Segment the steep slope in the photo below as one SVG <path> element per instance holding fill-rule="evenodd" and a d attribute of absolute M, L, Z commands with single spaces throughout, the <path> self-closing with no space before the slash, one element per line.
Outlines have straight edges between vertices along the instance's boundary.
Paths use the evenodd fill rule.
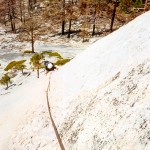
<path fill-rule="evenodd" d="M 148 101 L 150 88 L 149 84 L 150 82 L 150 73 L 149 75 L 150 64 L 149 60 L 150 56 L 150 13 L 149 11 L 113 33 L 92 45 L 85 51 L 53 75 L 51 87 L 52 90 L 51 95 L 53 109 L 57 124 L 63 137 L 67 149 L 143 149 L 149 149 L 150 144 L 149 140 L 150 132 L 150 127 L 149 123 L 150 119 L 150 102 Z M 61 125 L 63 121 L 63 125 Z"/>
<path fill-rule="evenodd" d="M 112 150 L 117 149 L 125 150 L 129 149 L 136 150 L 149 150 L 150 148 L 150 101 L 149 103 L 150 95 L 150 87 L 149 83 L 150 79 L 150 60 L 147 60 L 132 69 L 127 71 L 125 75 L 118 74 L 106 87 L 102 88 L 96 88 L 95 90 L 91 90 L 79 95 L 75 98 L 74 98 L 70 104 L 68 112 L 63 122 L 59 127 L 62 138 L 67 149 L 76 149 L 83 150 L 88 149 L 93 150 L 106 149 L 106 150 L 110 149 Z"/>
<path fill-rule="evenodd" d="M 64 144 L 66 150 L 132 150 L 150 150 L 150 93 L 150 27 L 150 12 L 147 12 L 123 27 L 93 44 L 86 50 L 66 65 L 53 74 L 51 80 L 50 103 L 52 108 L 53 116 Z M 39 148 L 40 150 L 53 149 L 51 150 L 59 149 L 58 144 L 48 123 L 47 110 L 43 107 L 33 112 L 38 116 L 32 115 L 26 125 L 21 126 L 15 136 L 13 136 L 10 145 L 12 149 L 32 149 Z M 36 124 L 44 124 L 41 126 L 36 126 L 36 131 L 34 129 Z M 34 130 L 33 134 L 27 131 Z"/>
<path fill-rule="evenodd" d="M 96 86 L 108 79 L 118 71 L 120 71 L 123 67 L 127 67 L 131 64 L 135 64 L 141 60 L 144 55 L 148 57 L 150 53 L 149 48 L 150 30 L 149 25 L 150 27 L 150 21 L 149 19 L 150 15 L 150 11 L 137 18 L 133 21 L 111 34 L 105 37 L 89 47 L 86 51 L 76 57 L 72 62 L 68 64 L 60 70 L 54 75 L 54 79 L 59 80 L 57 79 L 61 78 L 60 82 L 63 84 L 65 83 L 64 88 L 59 87 L 62 95 L 70 95 L 79 91 L 83 89 L 91 88 Z"/>
<path fill-rule="evenodd" d="M 58 99 L 60 101 L 68 101 L 68 97 L 75 95 L 82 92 L 82 91 L 91 89 L 99 86 L 103 87 L 112 78 L 119 72 L 124 73 L 127 68 L 131 68 L 142 61 L 150 56 L 150 49 L 149 45 L 150 39 L 150 22 L 149 18 L 150 16 L 150 12 L 148 12 L 137 18 L 125 26 L 116 31 L 100 40 L 92 45 L 70 62 L 53 75 L 52 84 L 52 89 L 54 89 L 51 94 L 54 99 Z"/>

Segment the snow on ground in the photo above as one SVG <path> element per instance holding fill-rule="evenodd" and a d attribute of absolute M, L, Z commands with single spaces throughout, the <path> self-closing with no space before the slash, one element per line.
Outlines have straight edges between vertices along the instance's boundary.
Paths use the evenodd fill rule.
<path fill-rule="evenodd" d="M 125 26 L 116 31 L 93 44 L 87 50 L 80 54 L 67 64 L 52 75 L 51 83 L 50 102 L 52 108 L 53 116 L 64 144 L 66 150 L 97 150 L 101 149 L 108 150 L 132 150 L 150 150 L 150 144 L 150 94 L 150 45 L 149 47 L 150 39 L 150 12 L 148 12 L 140 16 Z M 40 125 L 44 120 L 39 120 L 42 116 L 46 121 L 49 118 L 43 113 L 48 111 L 43 107 L 38 110 L 34 110 L 35 114 L 38 114 L 38 118 L 31 114 L 29 121 L 25 124 L 20 126 L 12 138 L 10 145 L 11 149 L 35 149 L 35 145 L 39 145 L 38 149 L 43 150 L 49 147 L 54 150 L 59 149 L 57 141 L 53 139 L 50 133 L 51 129 L 40 126 L 34 134 L 30 134 L 30 130 L 34 130 L 35 126 L 31 123 L 34 122 Z M 36 141 L 36 137 L 43 140 L 36 142 Z M 44 129 L 44 133 L 49 133 L 49 135 L 41 134 Z M 49 127 L 51 125 L 45 124 Z"/>
<path fill-rule="evenodd" d="M 31 58 L 32 54 L 29 54 L 23 55 L 23 52 L 27 50 L 31 50 L 31 44 L 26 42 L 19 42 L 17 39 L 17 34 L 6 34 L 4 28 L 0 27 L 0 66 L 0 75 L 2 75 L 3 71 L 3 70 L 9 62 L 16 60 L 21 60 L 23 59 L 28 60 Z M 87 47 L 89 44 L 90 43 L 86 44 L 79 42 L 78 45 L 80 45 L 79 47 L 75 41 L 74 44 L 69 44 L 72 42 L 65 43 L 65 41 L 59 43 L 60 40 L 57 36 L 58 40 L 53 40 L 54 43 L 52 43 L 48 41 L 36 41 L 35 44 L 35 52 L 50 51 L 57 52 L 61 54 L 63 58 L 73 58 L 82 51 L 85 49 L 82 47 Z"/>
<path fill-rule="evenodd" d="M 78 54 L 84 50 L 82 47 L 79 47 L 71 46 L 68 44 L 61 44 L 63 45 L 59 44 L 52 44 L 48 42 L 37 41 L 35 45 L 36 52 L 37 50 L 38 52 L 45 51 L 52 51 L 57 52 L 63 56 L 61 57 L 68 58 L 73 58 Z M 84 44 L 79 44 L 82 45 Z"/>
<path fill-rule="evenodd" d="M 45 74 L 41 74 L 41 75 L 40 79 L 37 79 L 36 75 L 32 73 L 29 77 L 25 76 L 24 75 L 24 79 L 21 75 L 18 75 L 20 80 L 20 82 L 18 79 L 15 86 L 6 90 L 1 90 L 0 97 L 0 149 L 3 150 L 7 150 L 8 148 L 8 144 L 13 133 L 16 128 L 24 119 L 25 114 L 29 111 L 29 112 L 34 110 L 39 102 L 45 99 L 45 92 L 47 87 L 48 81 L 48 76 L 45 76 Z"/>
<path fill-rule="evenodd" d="M 37 79 L 35 73 L 32 72 L 31 75 L 22 76 L 20 72 L 16 77 L 12 79 L 13 82 L 11 86 L 8 90 L 5 90 L 3 86 L 0 85 L 0 150 L 5 150 L 9 149 L 8 144 L 10 140 L 10 138 L 18 125 L 19 124 L 26 121 L 25 118 L 25 113 L 26 115 L 27 111 L 30 116 L 34 108 L 38 107 L 39 103 L 43 104 L 43 100 L 45 103 L 45 91 L 47 87 L 48 81 L 48 77 L 46 77 L 42 72 L 40 79 Z M 16 36 L 17 38 L 17 35 L 11 34 L 6 34 L 6 33 L 5 29 L 0 26 L 0 78 L 3 73 L 5 73 L 3 69 L 5 68 L 8 63 L 15 60 L 15 61 L 24 59 L 27 60 L 27 67 L 29 64 L 29 59 L 31 58 L 31 54 L 25 55 L 23 55 L 23 51 L 28 50 L 31 48 L 30 44 L 25 42 L 22 43 L 17 41 Z M 63 57 L 67 57 L 72 58 L 83 50 L 82 48 L 77 48 L 73 46 L 71 47 L 67 44 L 65 45 L 52 44 L 48 42 L 41 41 L 37 41 L 35 44 L 35 48 L 37 52 L 46 51 L 56 51 L 60 53 Z M 27 72 L 31 72 L 29 68 L 24 71 Z M 34 126 L 36 125 L 33 122 Z M 48 128 L 52 129 L 51 127 Z M 43 114 L 42 111 L 41 114 Z M 41 127 L 40 124 L 39 127 Z"/>

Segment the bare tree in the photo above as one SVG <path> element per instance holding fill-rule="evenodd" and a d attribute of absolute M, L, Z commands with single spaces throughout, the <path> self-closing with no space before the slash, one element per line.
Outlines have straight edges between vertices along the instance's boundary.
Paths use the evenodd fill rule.
<path fill-rule="evenodd" d="M 6 18 L 6 4 L 4 0 L 2 1 L 0 1 L 0 23 L 4 23 L 6 26 L 6 21 L 7 23 Z"/>
<path fill-rule="evenodd" d="M 15 17 L 16 13 L 15 4 L 16 6 L 16 1 L 14 0 L 6 0 L 5 3 L 6 3 L 5 8 L 6 6 L 6 15 L 8 15 L 8 18 L 10 22 L 11 26 L 11 30 L 15 33 L 16 33 L 16 23 L 15 22 L 16 18 Z"/>
<path fill-rule="evenodd" d="M 40 22 L 40 18 L 36 12 L 32 13 L 34 12 L 30 13 L 30 17 L 29 15 L 27 19 L 26 17 L 26 21 L 25 24 L 22 25 L 21 28 L 24 32 L 20 33 L 19 38 L 20 40 L 25 41 L 29 41 L 31 44 L 31 49 L 33 54 L 35 51 L 35 46 L 34 48 L 35 41 L 39 38 L 41 26 L 43 24 Z"/>
<path fill-rule="evenodd" d="M 72 1 L 74 0 L 70 1 L 66 4 L 66 19 L 68 22 L 68 34 L 67 38 L 70 38 L 71 33 L 72 23 L 73 21 L 77 20 L 78 14 L 78 9 L 76 3 L 75 3 Z"/>
<path fill-rule="evenodd" d="M 20 21 L 25 23 L 25 20 L 27 13 L 26 9 L 27 10 L 25 3 L 25 1 L 23 0 L 19 0 L 18 3 L 18 9 L 20 10 L 18 10 L 20 18 Z"/>

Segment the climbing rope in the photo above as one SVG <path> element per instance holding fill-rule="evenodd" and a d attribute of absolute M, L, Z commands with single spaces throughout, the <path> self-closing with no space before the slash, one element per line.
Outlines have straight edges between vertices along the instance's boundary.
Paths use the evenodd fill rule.
<path fill-rule="evenodd" d="M 65 150 L 64 146 L 61 139 L 56 126 L 52 116 L 51 109 L 49 101 L 49 94 L 48 94 L 50 90 L 50 84 L 51 74 L 50 76 L 48 86 L 46 92 L 47 105 L 48 109 L 49 115 L 52 125 L 53 128 L 57 139 L 61 150 Z"/>

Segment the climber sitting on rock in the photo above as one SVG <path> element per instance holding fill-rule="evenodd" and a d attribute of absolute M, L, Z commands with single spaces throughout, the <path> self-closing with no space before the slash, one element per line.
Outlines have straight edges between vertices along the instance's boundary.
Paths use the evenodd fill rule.
<path fill-rule="evenodd" d="M 54 63 L 48 61 L 44 61 L 45 71 L 46 69 L 46 74 L 51 71 L 54 71 L 56 68 L 54 64 Z"/>

